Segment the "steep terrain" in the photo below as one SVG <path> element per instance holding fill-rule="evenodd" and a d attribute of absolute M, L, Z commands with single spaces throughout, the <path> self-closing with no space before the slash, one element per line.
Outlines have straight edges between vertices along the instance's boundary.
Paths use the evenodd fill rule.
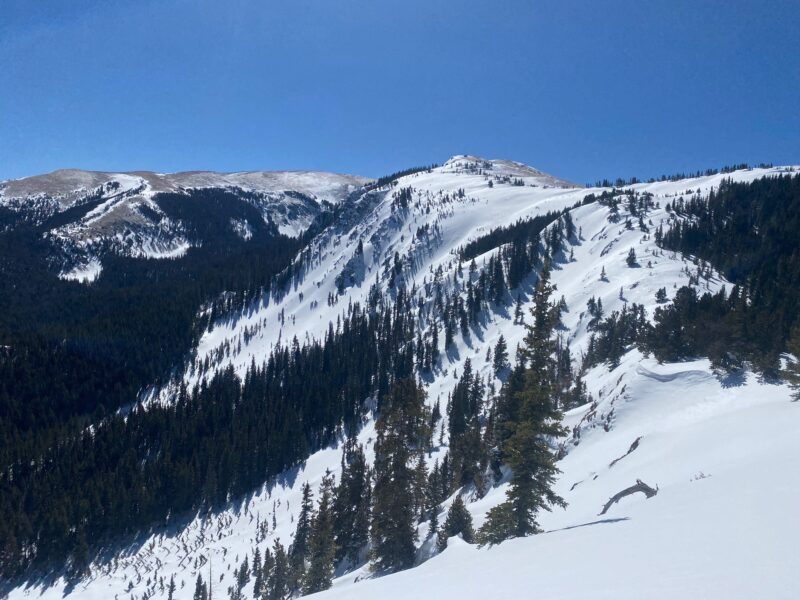
<path fill-rule="evenodd" d="M 90 280 L 99 274 L 104 255 L 93 250 L 95 239 L 135 240 L 111 246 L 114 252 L 177 258 L 187 243 L 181 223 L 156 217 L 156 194 L 204 187 L 225 188 L 256 206 L 281 233 L 298 237 L 327 209 L 335 217 L 302 247 L 281 282 L 205 326 L 190 357 L 167 384 L 142 399 L 146 406 L 171 404 L 184 383 L 190 388 L 229 366 L 241 377 L 281 346 L 321 341 L 353 305 L 390 304 L 403 294 L 410 298 L 418 339 L 433 343 L 442 297 L 467 299 L 472 285 L 509 245 L 510 238 L 491 243 L 489 234 L 536 217 L 546 220 L 533 237 L 552 250 L 555 302 L 563 298 L 559 339 L 579 367 L 597 329 L 587 306 L 600 299 L 606 316 L 640 304 L 649 318 L 685 284 L 710 293 L 732 285 L 710 266 L 657 245 L 654 232 L 678 218 L 665 205 L 680 198 L 705 197 L 725 179 L 752 181 L 785 173 L 789 168 L 749 169 L 688 179 L 627 186 L 617 202 L 595 201 L 607 188 L 583 188 L 515 162 L 458 155 L 439 167 L 404 175 L 388 185 L 359 187 L 366 180 L 321 174 L 109 174 L 65 172 L 3 184 L 2 203 L 43 221 L 83 206 L 88 212 L 48 230 L 47 234 L 85 252 L 65 277 Z M 746 371 L 724 376 L 706 360 L 666 364 L 629 347 L 617 363 L 592 366 L 583 375 L 589 402 L 565 412 L 566 438 L 553 441 L 562 473 L 555 487 L 569 505 L 542 516 L 544 534 L 480 549 L 455 539 L 437 556 L 425 522 L 418 526 L 417 568 L 377 579 L 366 564 L 340 576 L 323 598 L 492 598 L 534 595 L 549 598 L 797 597 L 800 524 L 792 510 L 800 481 L 798 413 L 787 386 Z M 192 598 L 196 576 L 213 570 L 214 597 L 222 597 L 233 582 L 232 572 L 254 548 L 291 542 L 304 482 L 316 490 L 326 472 L 341 473 L 341 440 L 313 454 L 296 467 L 215 512 L 197 516 L 140 537 L 117 549 L 112 560 L 94 562 L 88 576 L 68 582 L 62 576 L 15 587 L 9 597 L 142 598 L 166 597 L 162 582 L 175 576 L 175 598 Z M 539 262 L 518 280 L 487 301 L 475 321 L 458 329 L 431 369 L 420 373 L 430 406 L 445 405 L 468 361 L 490 389 L 499 389 L 508 373 L 494 370 L 490 351 L 503 336 L 512 362 L 526 332 L 517 312 L 528 322 Z M 488 510 L 504 500 L 508 473 L 482 493 L 468 486 L 461 491 L 477 528 Z M 359 398 L 366 408 L 358 438 L 372 462 L 375 436 L 374 398 Z M 598 516 L 607 499 L 639 479 L 659 489 L 656 496 L 631 495 Z M 426 457 L 429 465 L 446 454 L 450 441 L 444 433 Z M 246 240 L 248 222 L 230 224 Z M 242 591 L 252 597 L 251 582 Z"/>

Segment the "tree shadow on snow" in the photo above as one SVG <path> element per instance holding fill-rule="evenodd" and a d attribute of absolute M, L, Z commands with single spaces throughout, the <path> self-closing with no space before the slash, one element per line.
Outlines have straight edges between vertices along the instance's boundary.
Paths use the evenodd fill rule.
<path fill-rule="evenodd" d="M 615 518 L 603 519 L 581 524 L 550 530 L 543 533 L 551 533 L 559 531 L 564 531 L 583 527 L 596 525 L 601 524 L 610 524 L 630 520 L 630 517 L 621 517 Z"/>

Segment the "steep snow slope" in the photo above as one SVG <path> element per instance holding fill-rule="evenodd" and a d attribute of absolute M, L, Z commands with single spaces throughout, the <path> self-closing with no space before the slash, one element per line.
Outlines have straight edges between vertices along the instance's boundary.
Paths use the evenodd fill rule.
<path fill-rule="evenodd" d="M 396 254 L 402 263 L 406 289 L 416 288 L 427 300 L 431 284 L 438 283 L 451 289 L 464 283 L 454 283 L 459 248 L 498 227 L 510 225 L 521 219 L 569 208 L 602 188 L 579 188 L 536 170 L 505 161 L 489 161 L 473 157 L 455 157 L 441 167 L 399 179 L 395 187 L 370 194 L 354 202 L 342 221 L 314 240 L 304 259 L 296 261 L 299 274 L 286 294 L 264 298 L 261 304 L 203 336 L 198 351 L 199 358 L 214 357 L 226 343 L 236 350 L 221 363 L 232 363 L 242 375 L 254 356 L 261 361 L 278 341 L 319 339 L 350 303 L 365 303 L 373 283 L 384 293 L 390 289 L 388 272 Z M 581 316 L 591 295 L 602 299 L 607 315 L 629 301 L 651 306 L 656 289 L 686 284 L 696 268 L 679 256 L 662 254 L 652 238 L 652 230 L 669 219 L 664 202 L 695 193 L 706 194 L 728 176 L 743 182 L 782 172 L 781 168 L 748 170 L 680 181 L 631 186 L 638 194 L 651 193 L 658 207 L 648 213 L 650 234 L 624 227 L 624 209 L 616 223 L 609 221 L 608 209 L 595 203 L 572 211 L 576 227 L 581 229 L 580 239 L 572 240 L 573 262 L 559 264 L 553 278 L 571 309 L 566 319 L 574 349 L 579 352 L 585 342 L 585 322 Z M 393 194 L 405 187 L 411 187 L 413 199 L 406 210 L 393 207 Z M 493 326 L 480 335 L 481 344 L 492 342 L 504 332 Z M 630 248 L 635 248 L 641 268 L 629 269 L 624 261 Z M 511 174 L 525 185 L 493 182 L 509 174 L 509 164 L 516 165 Z M 712 290 L 720 281 L 712 279 L 703 283 Z M 363 259 L 356 254 L 359 241 L 363 243 Z M 476 258 L 479 268 L 491 253 Z M 495 321 L 508 311 L 497 307 Z M 603 266 L 608 276 L 600 281 Z M 528 289 L 520 290 L 525 300 Z M 331 295 L 336 303 L 328 306 Z"/>
<path fill-rule="evenodd" d="M 765 597 L 789 597 L 800 560 L 792 543 L 800 529 L 789 508 L 798 485 L 797 404 L 790 404 L 785 387 L 763 384 L 751 376 L 742 382 L 719 382 L 706 361 L 660 366 L 632 351 L 612 373 L 602 366 L 590 370 L 586 382 L 595 401 L 568 414 L 564 419 L 572 434 L 565 441 L 558 490 L 570 504 L 566 510 L 543 516 L 542 526 L 553 532 L 482 551 L 453 542 L 445 553 L 415 570 L 369 582 L 366 569 L 342 576 L 329 594 L 334 597 L 496 597 L 526 596 L 540 586 L 545 597 L 737 597 L 752 597 L 759 573 L 766 573 Z M 197 356 L 212 356 L 226 340 L 235 350 L 216 365 L 231 363 L 242 373 L 253 357 L 260 362 L 276 343 L 320 336 L 350 302 L 365 302 L 371 284 L 389 291 L 388 267 L 397 255 L 403 266 L 401 279 L 427 302 L 427 287 L 434 281 L 463 293 L 463 279 L 455 277 L 458 247 L 498 227 L 526 217 L 571 207 L 597 189 L 580 189 L 521 164 L 457 156 L 439 168 L 401 178 L 395 188 L 379 190 L 345 203 L 338 223 L 313 241 L 287 294 L 268 297 L 235 320 L 220 325 L 203 337 Z M 27 596 L 92 598 L 129 597 L 157 589 L 156 579 L 176 575 L 179 599 L 190 598 L 197 573 L 213 565 L 217 595 L 224 594 L 236 565 L 257 543 L 262 549 L 276 537 L 289 544 L 304 481 L 316 488 L 326 470 L 339 472 L 341 451 L 331 447 L 311 456 L 303 465 L 210 519 L 193 519 L 185 528 L 148 537 L 68 591 L 61 580 L 53 587 L 14 590 L 12 598 Z M 632 186 L 640 193 L 652 192 L 655 205 L 647 216 L 650 233 L 625 228 L 625 208 L 614 222 L 608 208 L 595 202 L 570 211 L 578 233 L 554 265 L 553 280 L 567 304 L 563 333 L 576 357 L 587 344 L 586 301 L 601 297 L 607 314 L 631 302 L 643 303 L 652 315 L 655 290 L 687 284 L 696 267 L 690 260 L 658 250 L 650 234 L 669 214 L 663 209 L 665 200 L 717 187 L 724 176 L 746 181 L 781 171 L 765 169 L 672 182 Z M 467 357 L 482 376 L 493 377 L 485 352 L 503 334 L 512 353 L 525 331 L 513 322 L 510 306 L 493 306 L 482 326 L 461 337 L 427 385 L 429 403 L 446 400 Z M 609 497 L 639 478 L 661 489 L 655 498 L 628 497 L 601 518 L 596 515 Z M 468 505 L 479 525 L 487 509 L 504 499 L 504 485 Z M 392 195 L 405 186 L 413 189 L 408 208 L 393 207 Z M 358 436 L 370 452 L 375 428 L 370 420 Z M 533 274 L 518 290 L 526 307 L 535 278 Z M 420 526 L 420 561 L 427 556 L 426 525 Z M 624 257 L 634 247 L 641 267 L 629 268 Z M 726 283 L 714 274 L 700 285 L 714 289 Z M 640 445 L 633 453 L 609 468 L 641 436 Z M 447 450 L 446 444 L 433 452 L 429 463 Z M 199 376 L 190 368 L 184 377 L 192 382 Z M 355 255 L 359 240 L 363 241 L 363 259 Z M 476 259 L 479 269 L 491 253 Z"/>
<path fill-rule="evenodd" d="M 563 472 L 555 488 L 569 503 L 567 509 L 544 514 L 540 522 L 546 533 L 480 550 L 453 537 L 445 552 L 417 568 L 380 579 L 352 584 L 352 576 L 338 580 L 331 591 L 312 597 L 357 599 L 386 598 L 492 598 L 593 599 L 756 598 L 787 599 L 799 597 L 800 521 L 796 514 L 796 494 L 800 481 L 800 406 L 791 403 L 785 387 L 759 383 L 752 376 L 734 387 L 725 387 L 710 373 L 707 361 L 660 366 L 632 351 L 613 373 L 599 367 L 590 372 L 590 388 L 602 398 L 597 409 L 608 411 L 612 397 L 617 399 L 613 428 L 607 434 L 602 427 L 583 432 L 582 442 L 558 464 Z M 651 500 L 640 494 L 626 497 L 602 516 L 598 515 L 605 502 L 617 492 L 634 484 L 638 478 L 660 490 Z M 505 486 L 499 486 L 478 502 L 468 505 L 477 527 L 488 508 L 503 500 Z M 574 410 L 565 419 L 568 424 L 578 422 L 592 409 L 588 406 Z M 623 455 L 638 437 L 639 447 L 612 467 L 609 463 Z"/>

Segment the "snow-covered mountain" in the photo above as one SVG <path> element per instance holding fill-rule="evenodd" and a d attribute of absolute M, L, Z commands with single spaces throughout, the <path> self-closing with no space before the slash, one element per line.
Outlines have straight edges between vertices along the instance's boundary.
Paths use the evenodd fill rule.
<path fill-rule="evenodd" d="M 636 303 L 653 315 L 659 288 L 672 293 L 684 284 L 712 292 L 731 285 L 718 273 L 690 258 L 658 247 L 652 232 L 675 219 L 665 205 L 681 197 L 705 197 L 725 179 L 751 181 L 788 172 L 792 167 L 749 169 L 688 179 L 625 186 L 629 197 L 648 199 L 644 229 L 627 224 L 638 219 L 623 202 L 618 209 L 586 199 L 609 188 L 585 188 L 513 161 L 456 156 L 437 168 L 423 169 L 380 187 L 363 178 L 320 173 L 133 173 L 119 174 L 67 171 L 2 184 L 0 204 L 36 215 L 41 222 L 72 210 L 77 217 L 44 233 L 76 248 L 92 248 L 97 239 L 120 241 L 114 250 L 132 255 L 177 257 L 188 245 L 181 225 L 163 214 L 156 196 L 202 188 L 228 189 L 256 204 L 266 220 L 290 237 L 302 234 L 322 211 L 335 209 L 335 219 L 296 256 L 288 285 L 266 292 L 240 313 L 225 316 L 204 332 L 184 371 L 143 401 L 169 403 L 182 383 L 191 385 L 230 365 L 242 376 L 280 344 L 320 340 L 352 304 L 367 305 L 376 294 L 391 300 L 401 288 L 412 296 L 420 339 L 430 340 L 437 294 L 466 297 L 469 261 L 462 260 L 462 249 L 493 231 L 539 215 L 570 220 L 575 230 L 554 258 L 552 280 L 564 305 L 560 336 L 578 362 L 587 351 L 591 333 L 587 302 L 599 298 L 608 314 Z M 800 484 L 800 414 L 787 386 L 746 373 L 736 380 L 719 376 L 707 360 L 664 365 L 631 349 L 614 369 L 598 364 L 583 376 L 591 401 L 564 414 L 569 436 L 558 441 L 561 474 L 556 487 L 569 506 L 541 516 L 546 533 L 480 549 L 455 539 L 437 556 L 425 522 L 420 525 L 416 568 L 377 578 L 365 566 L 339 576 L 321 598 L 746 598 L 799 598 L 800 522 L 794 509 Z M 215 597 L 221 597 L 232 582 L 232 572 L 253 549 L 291 541 L 304 482 L 316 490 L 326 472 L 341 473 L 341 446 L 314 452 L 303 464 L 214 515 L 197 516 L 179 529 L 165 529 L 119 551 L 113 560 L 93 565 L 89 576 L 69 586 L 64 579 L 11 590 L 10 598 L 166 598 L 162 580 L 176 579 L 175 599 L 192 598 L 196 576 L 213 566 Z M 493 304 L 466 334 L 459 332 L 438 366 L 423 379 L 428 403 L 444 405 L 467 361 L 495 389 L 503 385 L 487 352 L 503 336 L 512 359 L 526 332 L 513 313 L 516 300 L 527 316 L 537 275 L 531 271 L 510 294 L 506 304 Z M 488 510 L 504 500 L 508 482 L 503 479 L 481 496 L 473 490 L 462 491 L 477 528 Z M 628 496 L 598 517 L 608 498 L 639 480 L 659 489 L 656 497 Z M 103 258 L 88 251 L 65 277 L 91 279 Z M 376 425 L 370 417 L 357 435 L 371 461 Z M 502 248 L 495 247 L 473 256 L 478 274 Z M 428 456 L 429 465 L 448 451 L 447 437 Z M 626 260 L 632 248 L 637 259 L 635 266 Z M 237 224 L 245 236 L 248 223 Z M 251 598 L 252 582 L 243 591 Z"/>
<path fill-rule="evenodd" d="M 154 258 L 173 258 L 181 255 L 193 244 L 186 236 L 184 224 L 166 214 L 157 201 L 158 194 L 187 194 L 195 190 L 224 190 L 256 206 L 267 223 L 274 224 L 281 234 L 293 237 L 301 235 L 321 212 L 342 201 L 352 192 L 371 180 L 365 178 L 321 172 L 251 172 L 223 173 L 200 171 L 165 174 L 141 171 L 125 173 L 100 172 L 66 169 L 47 174 L 0 183 L 0 204 L 44 225 L 45 235 L 63 250 L 62 274 L 65 279 L 92 281 L 102 272 L 102 254 L 110 251 L 120 255 Z M 250 229 L 248 223 L 230 223 L 245 237 Z"/>

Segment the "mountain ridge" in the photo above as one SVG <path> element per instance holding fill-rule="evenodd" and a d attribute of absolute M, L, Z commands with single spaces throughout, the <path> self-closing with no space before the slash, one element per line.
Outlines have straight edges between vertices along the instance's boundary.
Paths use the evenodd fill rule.
<path fill-rule="evenodd" d="M 651 322 L 658 310 L 674 305 L 676 290 L 690 288 L 701 294 L 730 293 L 735 286 L 708 263 L 661 247 L 657 232 L 690 218 L 683 204 L 704 202 L 730 179 L 745 184 L 794 173 L 794 167 L 759 168 L 671 181 L 632 184 L 621 188 L 580 187 L 512 162 L 457 155 L 439 167 L 419 170 L 374 189 L 356 191 L 329 208 L 327 220 L 302 239 L 302 247 L 272 285 L 211 316 L 202 308 L 204 325 L 186 363 L 163 388 L 141 399 L 137 411 L 168 410 L 182 393 L 212 384 L 221 372 L 253 381 L 259 363 L 313 346 L 335 334 L 354 306 L 389 316 L 390 321 L 412 319 L 414 335 L 399 348 L 413 348 L 412 371 L 426 390 L 428 408 L 448 405 L 468 361 L 488 400 L 508 379 L 509 372 L 496 369 L 492 357 L 502 337 L 508 348 L 510 365 L 515 363 L 539 274 L 548 258 L 559 312 L 558 346 L 585 381 L 585 402 L 564 412 L 568 435 L 552 443 L 563 472 L 556 485 L 571 507 L 543 516 L 543 526 L 568 543 L 602 544 L 596 533 L 608 527 L 620 553 L 630 544 L 653 551 L 648 539 L 665 535 L 657 520 L 673 506 L 689 516 L 675 527 L 686 534 L 705 526 L 691 512 L 708 515 L 712 499 L 693 495 L 711 475 L 718 494 L 731 494 L 747 470 L 723 454 L 728 438 L 714 433 L 720 427 L 740 441 L 741 453 L 775 457 L 772 473 L 788 472 L 799 449 L 790 434 L 789 386 L 763 381 L 746 368 L 726 376 L 706 359 L 662 364 L 625 339 L 615 351 L 589 363 L 607 321 L 641 317 Z M 304 484 L 321 485 L 328 471 L 340 477 L 347 436 L 342 429 L 287 471 L 269 477 L 264 485 L 213 508 L 189 514 L 177 530 L 170 526 L 145 533 L 142 545 L 110 562 L 96 561 L 76 583 L 60 577 L 54 585 L 33 584 L 46 597 L 104 598 L 111 594 L 158 595 L 156 574 L 178 577 L 177 599 L 188 598 L 194 579 L 212 563 L 224 586 L 234 585 L 227 571 L 241 566 L 244 554 L 293 537 Z M 495 568 L 511 550 L 546 552 L 549 535 L 502 544 L 498 549 L 467 550 L 457 539 L 439 556 L 426 521 L 417 523 L 416 564 L 432 561 L 421 573 L 441 565 L 443 578 L 463 597 L 477 597 L 478 591 L 459 585 L 458 565 L 485 559 Z M 414 596 L 413 572 L 378 579 L 366 563 L 339 570 L 330 597 L 368 597 L 372 592 L 403 597 Z M 473 482 L 450 492 L 435 510 L 443 514 L 461 496 L 477 526 L 487 511 L 502 501 L 510 479 L 506 470 L 483 473 L 485 490 Z M 359 408 L 359 429 L 351 432 L 373 465 L 378 397 L 345 398 Z M 612 495 L 639 478 L 662 489 L 656 498 L 631 497 L 612 510 L 608 522 L 595 526 L 596 512 Z M 756 436 L 743 438 L 742 414 L 766 424 L 777 412 L 784 416 L 776 427 L 775 448 L 767 453 Z M 519 593 L 535 583 L 514 559 L 515 569 L 500 588 Z M 441 433 L 426 454 L 429 466 L 453 450 L 443 420 Z M 555 591 L 571 570 L 549 561 L 548 588 Z M 592 598 L 592 585 L 562 583 L 565 597 Z M 610 552 L 591 567 L 593 573 L 614 572 L 614 557 Z M 461 260 L 463 247 L 480 239 L 488 240 L 473 259 Z M 756 574 L 739 561 L 731 580 L 740 584 Z M 691 572 L 693 591 L 710 589 L 710 576 Z M 786 550 L 797 528 L 788 527 L 771 542 Z M 789 571 L 778 569 L 779 583 L 769 588 L 775 598 L 790 597 L 780 585 Z M 219 203 L 244 201 L 245 197 L 212 195 Z M 634 598 L 637 589 L 619 589 L 615 597 Z M 11 589 L 11 599 L 25 597 L 24 584 Z M 475 304 L 476 289 L 495 290 Z M 748 495 L 745 510 L 758 510 L 760 504 Z M 774 519 L 758 517 L 764 528 L 774 526 Z M 788 496 L 778 489 L 780 506 L 786 506 Z M 713 576 L 726 572 L 724 566 L 714 565 Z M 544 219 L 543 226 L 532 228 L 535 218 Z M 251 595 L 251 582 L 239 589 Z M 706 549 L 724 551 L 710 542 Z"/>

